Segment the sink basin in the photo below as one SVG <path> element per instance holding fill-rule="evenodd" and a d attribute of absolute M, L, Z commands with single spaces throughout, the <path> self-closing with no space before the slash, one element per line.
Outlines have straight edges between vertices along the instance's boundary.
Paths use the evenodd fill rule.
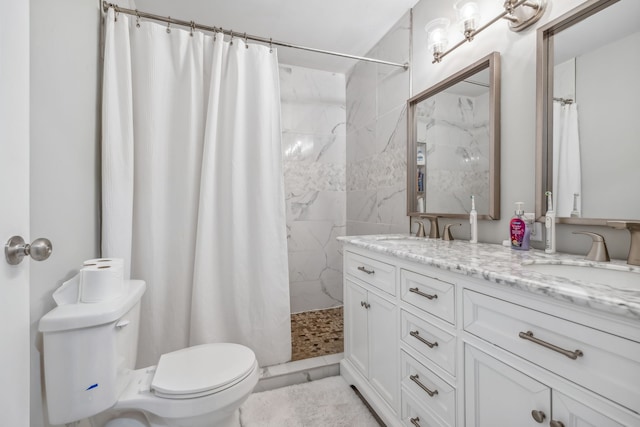
<path fill-rule="evenodd" d="M 627 270 L 622 266 L 613 265 L 609 266 L 619 268 L 605 268 L 586 265 L 558 264 L 533 263 L 521 266 L 526 270 L 532 271 L 564 278 L 572 280 L 578 280 L 592 283 L 596 283 L 615 287 L 633 289 L 640 289 L 640 272 Z"/>
<path fill-rule="evenodd" d="M 406 246 L 404 245 L 413 246 L 420 246 L 425 244 L 426 240 L 423 238 L 385 238 L 377 240 L 377 242 L 388 244 L 396 246 Z"/>

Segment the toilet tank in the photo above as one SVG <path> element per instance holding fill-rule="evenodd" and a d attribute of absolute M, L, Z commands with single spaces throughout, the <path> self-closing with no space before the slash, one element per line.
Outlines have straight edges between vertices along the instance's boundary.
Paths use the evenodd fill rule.
<path fill-rule="evenodd" d="M 130 280 L 125 282 L 124 292 L 118 297 L 105 302 L 87 303 L 78 302 L 59 305 L 43 317 L 38 324 L 43 337 L 44 368 L 46 395 L 50 424 L 65 424 L 95 415 L 113 406 L 129 381 L 136 362 L 141 298 L 145 290 L 145 281 Z"/>

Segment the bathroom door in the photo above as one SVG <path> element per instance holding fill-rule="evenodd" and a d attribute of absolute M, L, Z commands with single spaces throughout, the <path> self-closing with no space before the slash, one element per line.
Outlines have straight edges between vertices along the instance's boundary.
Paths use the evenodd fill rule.
<path fill-rule="evenodd" d="M 3 246 L 12 235 L 22 235 L 26 241 L 30 238 L 29 231 L 29 1 L 0 0 L 0 91 L 0 241 Z M 29 409 L 29 260 L 15 266 L 8 265 L 2 252 L 0 263 L 0 374 L 0 426 L 28 427 L 30 422 Z"/>

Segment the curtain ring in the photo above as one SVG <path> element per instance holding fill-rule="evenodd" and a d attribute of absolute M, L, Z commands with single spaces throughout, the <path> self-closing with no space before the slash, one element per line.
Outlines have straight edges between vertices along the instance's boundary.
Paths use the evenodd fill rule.
<path fill-rule="evenodd" d="M 234 44 L 233 43 L 234 34 L 233 30 L 230 30 L 230 36 L 231 34 L 230 42 L 230 46 Z"/>
<path fill-rule="evenodd" d="M 171 26 L 171 19 L 169 15 L 168 19 L 166 31 L 168 34 L 171 33 L 170 24 Z"/>
<path fill-rule="evenodd" d="M 115 13 L 114 16 L 114 22 L 117 22 L 118 20 L 119 13 L 120 13 L 118 5 L 113 5 Z"/>
<path fill-rule="evenodd" d="M 269 52 L 271 53 L 273 52 L 272 39 L 273 38 L 270 38 L 269 45 Z"/>
<path fill-rule="evenodd" d="M 190 36 L 193 37 L 195 28 L 195 23 L 194 21 L 190 21 Z"/>
<path fill-rule="evenodd" d="M 244 36 L 244 40 L 246 49 L 248 49 L 249 48 L 247 34 L 245 31 Z"/>
<path fill-rule="evenodd" d="M 135 13 L 136 11 L 136 27 L 139 28 L 141 27 L 140 22 L 141 16 L 140 18 L 139 12 L 136 8 Z"/>

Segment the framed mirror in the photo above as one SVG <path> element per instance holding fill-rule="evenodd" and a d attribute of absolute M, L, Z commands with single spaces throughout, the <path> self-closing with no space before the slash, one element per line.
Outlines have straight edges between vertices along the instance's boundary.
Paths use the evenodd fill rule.
<path fill-rule="evenodd" d="M 500 53 L 494 52 L 408 100 L 407 206 L 408 216 L 433 215 L 455 218 L 467 218 L 471 207 L 471 196 L 474 196 L 479 219 L 499 219 L 500 197 Z"/>
<path fill-rule="evenodd" d="M 607 220 L 640 220 L 640 197 L 635 187 L 640 181 L 640 134 L 634 125 L 640 113 L 640 47 L 640 2 L 635 0 L 588 0 L 576 8 L 539 29 L 537 35 L 537 153 L 536 180 L 536 216 L 541 220 L 547 209 L 544 193 L 552 190 L 558 223 L 593 225 L 606 225 Z"/>

